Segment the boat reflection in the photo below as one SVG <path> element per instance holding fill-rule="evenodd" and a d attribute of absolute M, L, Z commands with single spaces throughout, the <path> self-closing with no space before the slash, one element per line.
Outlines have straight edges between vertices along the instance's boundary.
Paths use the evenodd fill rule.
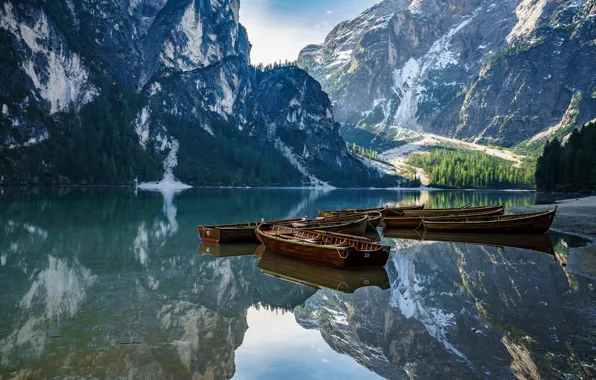
<path fill-rule="evenodd" d="M 257 243 L 241 243 L 219 244 L 214 244 L 201 242 L 198 249 L 198 254 L 201 255 L 209 254 L 209 255 L 220 258 L 228 257 L 245 256 L 254 255 L 256 251 L 259 246 Z"/>
<path fill-rule="evenodd" d="M 390 286 L 388 275 L 384 267 L 365 270 L 352 271 L 323 266 L 291 258 L 277 254 L 273 251 L 266 250 L 262 256 L 257 267 L 265 274 L 277 278 L 294 283 L 308 286 L 317 289 L 325 288 L 345 293 L 351 293 L 360 288 L 370 286 L 374 286 L 387 290 Z"/>
<path fill-rule="evenodd" d="M 508 247 L 526 249 L 549 254 L 555 256 L 555 251 L 553 243 L 549 236 L 545 234 L 512 234 L 468 233 L 429 232 L 421 230 L 416 231 L 392 229 L 384 229 L 383 234 L 385 238 L 392 238 L 413 240 L 467 243 L 500 247 Z"/>

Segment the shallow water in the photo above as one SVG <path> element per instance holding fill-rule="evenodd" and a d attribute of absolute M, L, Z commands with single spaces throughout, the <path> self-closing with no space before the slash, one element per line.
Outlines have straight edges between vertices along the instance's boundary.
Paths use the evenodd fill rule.
<path fill-rule="evenodd" d="M 59 378 L 70 376 L 153 379 L 206 378 L 214 379 L 313 378 L 513 378 L 594 377 L 596 362 L 596 296 L 593 279 L 567 270 L 556 257 L 566 256 L 569 249 L 584 243 L 569 236 L 552 233 L 549 240 L 558 256 L 501 244 L 475 244 L 386 237 L 382 240 L 394 248 L 385 270 L 360 274 L 337 274 L 299 266 L 306 277 L 287 280 L 287 274 L 277 273 L 277 262 L 251 255 L 254 246 L 230 254 L 222 250 L 212 255 L 200 250 L 196 229 L 197 224 L 225 223 L 315 215 L 318 209 L 424 203 L 431 207 L 451 207 L 473 204 L 505 203 L 509 205 L 535 204 L 536 193 L 506 192 L 407 192 L 356 190 L 192 189 L 179 192 L 137 192 L 121 189 L 62 189 L 3 190 L 0 199 L 0 377 Z"/>

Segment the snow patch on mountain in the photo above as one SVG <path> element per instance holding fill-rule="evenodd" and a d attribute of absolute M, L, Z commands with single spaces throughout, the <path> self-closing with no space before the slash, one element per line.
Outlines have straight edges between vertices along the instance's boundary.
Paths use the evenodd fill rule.
<path fill-rule="evenodd" d="M 162 180 L 158 182 L 152 182 L 139 184 L 136 188 L 144 190 L 155 190 L 159 191 L 166 190 L 176 190 L 187 189 L 192 187 L 181 182 L 176 179 L 173 173 L 174 168 L 178 165 L 177 156 L 179 147 L 179 143 L 175 138 L 170 138 L 169 144 L 170 150 L 163 164 L 164 168 L 164 175 Z"/>
<path fill-rule="evenodd" d="M 482 9 L 480 6 L 469 16 L 463 21 L 453 27 L 444 35 L 433 43 L 428 52 L 423 56 L 417 59 L 412 57 L 405 63 L 403 67 L 394 71 L 394 83 L 392 90 L 399 102 L 399 105 L 393 117 L 394 124 L 403 127 L 415 127 L 419 96 L 424 90 L 422 84 L 430 71 L 437 70 L 442 70 L 449 66 L 458 64 L 459 54 L 450 50 L 452 38 L 475 18 Z M 388 122 L 392 116 L 390 110 L 394 108 L 391 102 L 384 107 L 385 116 L 384 125 Z"/>

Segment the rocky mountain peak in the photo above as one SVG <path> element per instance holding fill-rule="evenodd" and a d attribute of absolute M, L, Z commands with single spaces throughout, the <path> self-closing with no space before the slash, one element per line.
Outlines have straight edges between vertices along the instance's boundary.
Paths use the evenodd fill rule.
<path fill-rule="evenodd" d="M 408 2 L 382 2 L 364 12 L 354 20 L 342 23 L 332 31 L 322 45 L 306 47 L 299 56 L 300 65 L 306 66 L 329 94 L 334 105 L 337 120 L 344 126 L 344 135 L 359 136 L 355 142 L 361 145 L 391 146 L 390 140 L 399 135 L 394 128 L 405 128 L 478 142 L 509 146 L 518 144 L 552 128 L 564 135 L 571 126 L 579 126 L 596 116 L 596 103 L 583 97 L 580 102 L 578 93 L 590 93 L 594 84 L 584 79 L 591 77 L 582 66 L 595 52 L 589 33 L 594 30 L 593 2 L 548 0 L 507 0 L 498 2 L 475 0 L 469 1 L 416 0 Z M 560 123 L 574 96 L 581 111 L 572 123 Z M 548 48 L 556 54 L 547 57 Z M 383 7 L 393 12 L 378 12 Z M 546 104 L 551 112 L 543 113 Z M 563 79 L 556 72 L 565 72 Z"/>
<path fill-rule="evenodd" d="M 384 176 L 380 171 L 372 170 L 348 151 L 340 135 L 329 99 L 315 80 L 301 69 L 289 67 L 264 72 L 250 65 L 250 43 L 245 29 L 239 22 L 240 0 L 109 0 L 102 2 L 61 0 L 52 2 L 4 2 L 0 8 L 0 32 L 4 54 L 0 59 L 0 75 L 9 79 L 0 85 L 0 129 L 1 149 L 9 150 L 8 158 L 0 163 L 4 182 L 118 183 L 157 180 L 164 174 L 191 184 L 236 185 L 355 185 L 354 179 L 365 185 Z M 72 167 L 71 153 L 97 163 L 89 166 Z M 58 146 L 69 146 L 68 153 L 58 152 Z M 29 150 L 32 146 L 36 153 L 32 163 Z"/>

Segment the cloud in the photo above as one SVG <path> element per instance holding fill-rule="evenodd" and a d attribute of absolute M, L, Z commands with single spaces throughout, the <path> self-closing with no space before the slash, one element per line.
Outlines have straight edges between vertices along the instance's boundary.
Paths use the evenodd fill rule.
<path fill-rule="evenodd" d="M 286 60 L 296 60 L 300 51 L 305 45 L 321 43 L 334 26 L 343 20 L 352 18 L 379 0 L 303 0 L 299 1 L 257 0 L 241 0 L 240 22 L 246 27 L 250 41 L 253 46 L 251 53 L 251 63 L 269 63 Z"/>

